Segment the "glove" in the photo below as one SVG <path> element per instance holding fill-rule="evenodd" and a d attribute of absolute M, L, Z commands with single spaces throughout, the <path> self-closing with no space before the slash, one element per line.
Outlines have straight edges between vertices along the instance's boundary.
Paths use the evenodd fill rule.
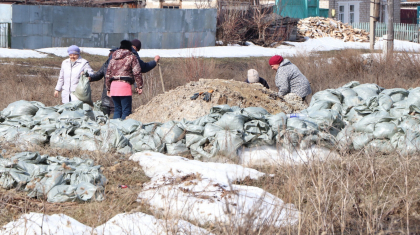
<path fill-rule="evenodd" d="M 86 70 L 84 74 L 85 77 L 89 77 L 89 74 Z"/>
<path fill-rule="evenodd" d="M 209 102 L 211 99 L 211 95 L 213 94 L 209 92 L 205 92 L 204 95 L 204 96 L 203 100 L 207 102 Z"/>
<path fill-rule="evenodd" d="M 199 97 L 200 93 L 195 93 L 194 95 L 190 97 L 191 100 L 195 100 Z"/>

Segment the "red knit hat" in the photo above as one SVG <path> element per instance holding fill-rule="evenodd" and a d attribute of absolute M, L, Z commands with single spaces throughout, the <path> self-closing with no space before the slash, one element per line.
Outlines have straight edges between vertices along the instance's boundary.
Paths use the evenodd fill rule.
<path fill-rule="evenodd" d="M 283 60 L 283 57 L 279 55 L 274 55 L 276 56 L 271 57 L 269 61 L 269 64 L 272 65 L 280 64 Z"/>

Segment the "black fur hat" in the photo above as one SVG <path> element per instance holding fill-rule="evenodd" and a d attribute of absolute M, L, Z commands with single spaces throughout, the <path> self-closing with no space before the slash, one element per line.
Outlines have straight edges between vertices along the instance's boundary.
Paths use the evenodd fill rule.
<path fill-rule="evenodd" d="M 122 40 L 120 43 L 120 49 L 126 49 L 131 51 L 132 45 L 132 43 L 130 41 L 126 40 Z"/>

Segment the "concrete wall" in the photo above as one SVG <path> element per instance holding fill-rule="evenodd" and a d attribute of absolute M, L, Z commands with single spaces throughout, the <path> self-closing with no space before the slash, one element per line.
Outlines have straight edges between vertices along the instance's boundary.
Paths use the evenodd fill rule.
<path fill-rule="evenodd" d="M 137 38 L 142 41 L 142 48 L 161 49 L 190 48 L 188 47 L 215 46 L 216 20 L 217 13 L 215 9 L 194 9 L 188 10 L 166 9 L 138 9 L 116 8 L 91 8 L 60 6 L 44 6 L 12 5 L 12 48 L 23 49 L 33 49 L 49 47 L 66 47 L 74 44 L 83 47 L 99 47 L 106 48 L 117 47 L 122 39 L 132 39 Z"/>

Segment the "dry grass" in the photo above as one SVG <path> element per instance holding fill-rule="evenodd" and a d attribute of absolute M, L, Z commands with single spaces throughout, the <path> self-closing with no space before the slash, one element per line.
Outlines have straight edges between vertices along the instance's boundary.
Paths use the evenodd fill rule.
<path fill-rule="evenodd" d="M 302 213 L 299 224 L 293 227 L 278 229 L 270 226 L 254 231 L 244 227 L 218 224 L 207 227 L 217 234 L 413 234 L 419 232 L 420 208 L 420 156 L 402 156 L 397 152 L 385 155 L 373 152 L 360 151 L 355 153 L 341 153 L 339 158 L 322 161 L 314 160 L 307 164 L 274 166 L 258 170 L 276 175 L 257 181 L 242 182 L 244 184 L 258 186 L 277 196 L 286 202 L 295 204 Z M 24 213 L 31 211 L 40 212 L 44 211 L 49 214 L 62 212 L 89 226 L 98 226 L 120 212 L 139 211 L 150 213 L 148 208 L 135 202 L 142 183 L 149 181 L 139 166 L 127 160 L 127 156 L 89 152 L 58 150 L 38 147 L 34 150 L 51 155 L 78 156 L 93 158 L 95 163 L 103 166 L 105 176 L 110 180 L 106 188 L 107 197 L 105 201 L 79 204 L 72 203 L 50 204 L 38 199 L 29 199 L 21 192 L 0 190 L 0 226 Z M 362 83 L 376 83 L 386 88 L 400 87 L 406 88 L 419 86 L 420 62 L 406 53 L 396 54 L 392 60 L 366 61 L 359 55 L 364 51 L 346 50 L 315 55 L 311 54 L 290 58 L 310 80 L 314 92 L 329 88 L 334 88 L 356 79 Z M 54 57 L 45 59 L 2 59 L 1 63 L 12 62 L 30 66 L 4 64 L 0 65 L 0 86 L 1 110 L 11 102 L 22 99 L 40 101 L 48 105 L 55 105 L 61 102 L 52 96 L 62 58 Z M 214 59 L 190 58 L 188 59 L 163 59 L 161 63 L 165 86 L 168 90 L 200 77 L 244 80 L 248 69 L 255 68 L 260 72 L 260 76 L 266 78 L 274 90 L 274 72 L 269 69 L 266 58 L 237 58 Z M 158 68 L 145 75 L 145 93 L 141 96 L 135 96 L 133 109 L 145 103 L 156 95 L 162 92 Z M 107 58 L 86 55 L 96 71 Z M 92 83 L 95 100 L 99 98 L 102 90 L 102 82 Z M 6 156 L 18 151 L 9 145 L 2 143 L 1 148 L 7 150 Z M 133 188 L 123 190 L 116 187 L 121 184 L 128 184 Z M 48 66 L 56 68 L 43 68 L 39 66 Z"/>

